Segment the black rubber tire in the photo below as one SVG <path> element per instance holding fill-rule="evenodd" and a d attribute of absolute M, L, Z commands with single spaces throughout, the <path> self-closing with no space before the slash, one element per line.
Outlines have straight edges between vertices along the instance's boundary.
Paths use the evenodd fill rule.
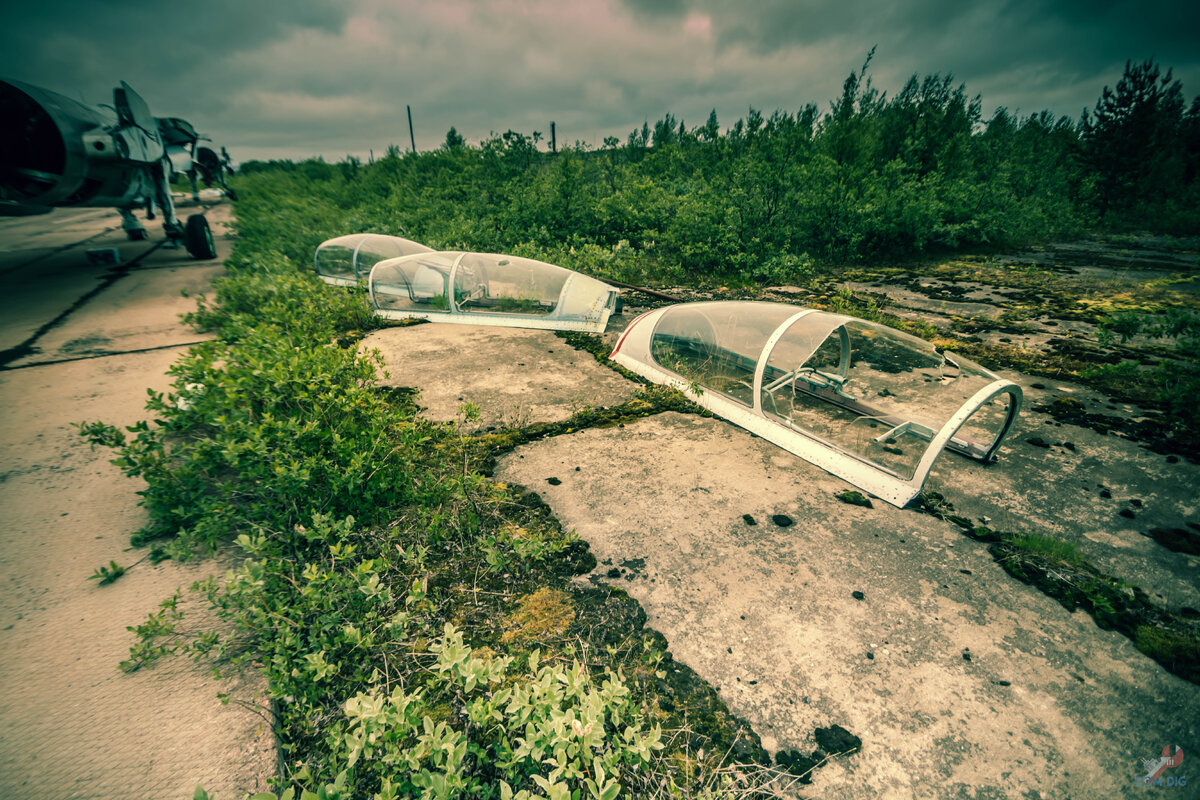
<path fill-rule="evenodd" d="M 196 214 L 188 217 L 184 232 L 184 243 L 189 254 L 195 259 L 204 260 L 215 258 L 217 254 L 208 222 L 203 214 Z"/>
<path fill-rule="evenodd" d="M 143 241 L 147 239 L 147 233 L 145 229 L 132 229 L 126 231 L 128 241 Z"/>

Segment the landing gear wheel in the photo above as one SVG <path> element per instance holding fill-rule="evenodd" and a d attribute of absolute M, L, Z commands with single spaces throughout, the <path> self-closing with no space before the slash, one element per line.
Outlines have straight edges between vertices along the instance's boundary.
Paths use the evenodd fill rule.
<path fill-rule="evenodd" d="M 138 229 L 131 229 L 126 231 L 127 239 L 130 241 L 143 241 L 147 239 L 147 230 L 140 228 Z"/>
<path fill-rule="evenodd" d="M 210 227 L 203 214 L 190 215 L 187 220 L 184 232 L 184 243 L 189 254 L 195 259 L 202 260 L 215 258 L 217 256 Z"/>

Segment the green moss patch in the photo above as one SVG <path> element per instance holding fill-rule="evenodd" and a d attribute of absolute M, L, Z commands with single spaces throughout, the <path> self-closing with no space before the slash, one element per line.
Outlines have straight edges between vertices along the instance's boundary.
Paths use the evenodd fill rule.
<path fill-rule="evenodd" d="M 1200 685 L 1200 621 L 1155 604 L 1142 589 L 1101 571 L 1084 559 L 1074 544 L 1038 534 L 1001 532 L 972 524 L 969 520 L 953 514 L 953 508 L 934 492 L 921 495 L 914 507 L 956 524 L 971 538 L 988 544 L 989 552 L 1004 570 L 1016 579 L 1036 587 L 1071 611 L 1082 609 L 1088 612 L 1101 629 L 1119 631 L 1135 642 L 1140 650 L 1171 672 Z"/>
<path fill-rule="evenodd" d="M 874 507 L 870 499 L 860 492 L 853 490 L 846 490 L 836 495 L 837 499 L 842 502 L 848 504 L 868 508 Z"/>

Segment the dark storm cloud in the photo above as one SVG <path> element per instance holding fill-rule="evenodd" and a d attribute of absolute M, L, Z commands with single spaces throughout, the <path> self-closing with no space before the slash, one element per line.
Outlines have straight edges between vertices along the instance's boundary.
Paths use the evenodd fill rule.
<path fill-rule="evenodd" d="M 557 121 L 560 143 L 581 139 L 596 145 L 607 135 L 620 136 L 669 112 L 694 128 L 715 108 L 727 128 L 749 109 L 795 111 L 810 102 L 824 109 L 873 46 L 879 46 L 869 71 L 875 86 L 894 95 L 912 74 L 950 73 L 984 101 L 985 115 L 1000 104 L 1027 114 L 1047 109 L 1074 117 L 1119 79 L 1124 61 L 1152 58 L 1175 69 L 1190 97 L 1200 91 L 1200 66 L 1192 42 L 1200 23 L 1200 4 L 1045 2 L 972 3 L 920 0 L 878 4 L 855 0 L 764 0 L 739 4 L 706 0 L 220 0 L 200 4 L 133 2 L 106 4 L 69 1 L 0 6 L 0 74 L 96 102 L 108 101 L 116 81 L 126 79 L 146 98 L 155 114 L 183 116 L 234 152 L 235 158 L 363 155 L 408 141 L 406 106 L 412 105 L 418 148 L 437 147 L 452 124 L 472 142 L 507 129 L 548 134 L 550 120 Z"/>
<path fill-rule="evenodd" d="M 1110 46 L 1147 49 L 1191 61 L 1197 58 L 1197 32 L 1200 28 L 1200 4 L 1165 0 L 1087 0 L 1049 1 L 1017 0 L 989 3 L 965 3 L 960 0 L 918 0 L 883 4 L 869 0 L 769 0 L 748 5 L 706 0 L 624 0 L 624 5 L 647 20 L 698 13 L 712 15 L 722 44 L 740 43 L 767 51 L 825 41 L 832 37 L 873 41 L 876 36 L 900 42 L 931 41 L 943 36 L 965 36 L 1001 61 L 1006 43 L 1000 36 L 1013 36 L 1011 44 L 1036 40 L 1050 45 L 1048 34 L 1054 35 L 1065 54 L 1102 56 Z"/>
<path fill-rule="evenodd" d="M 663 24 L 673 16 L 677 21 L 698 13 L 710 16 L 719 48 L 739 47 L 767 53 L 836 43 L 846 73 L 873 47 L 879 48 L 871 73 L 877 86 L 897 91 L 911 74 L 953 74 L 973 94 L 983 94 L 985 109 L 1004 104 L 1030 113 L 1046 108 L 1075 117 L 1085 105 L 1093 105 L 1103 86 L 1116 84 L 1125 61 L 1155 59 L 1164 67 L 1174 66 L 1176 77 L 1184 78 L 1184 89 L 1194 95 L 1200 88 L 1200 50 L 1196 33 L 1200 28 L 1200 3 L 1180 3 L 1175 0 L 1070 0 L 1066 2 L 1023 0 L 989 3 L 964 3 L 959 0 L 920 0 L 883 4 L 861 0 L 768 0 L 750 6 L 725 4 L 716 0 L 684 0 L 668 3 L 657 0 L 623 0 L 645 24 Z"/>
<path fill-rule="evenodd" d="M 193 80 L 195 71 L 229 53 L 260 47 L 304 26 L 336 31 L 344 23 L 347 6 L 334 0 L 210 0 L 198 3 L 137 0 L 109 3 L 86 0 L 5 3 L 0 11 L 0 76 L 28 81 L 76 97 L 81 94 L 93 103 L 109 100 L 117 79 L 125 79 L 144 94 L 185 80 L 193 92 L 218 94 L 222 88 Z"/>

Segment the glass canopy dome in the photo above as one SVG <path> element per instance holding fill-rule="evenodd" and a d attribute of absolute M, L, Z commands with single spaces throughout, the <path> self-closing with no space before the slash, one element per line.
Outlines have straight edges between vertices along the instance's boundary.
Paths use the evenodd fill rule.
<path fill-rule="evenodd" d="M 420 253 L 432 252 L 430 248 L 413 241 L 395 236 L 366 233 L 358 233 L 327 240 L 318 247 L 315 257 L 315 270 L 322 280 L 332 285 L 351 286 L 357 285 L 360 279 L 366 280 L 372 267 L 379 261 Z"/>
<path fill-rule="evenodd" d="M 936 457 L 947 448 L 983 462 L 992 460 L 1019 412 L 1023 396 L 1020 387 L 955 354 L 939 350 L 926 341 L 871 321 L 783 304 L 752 302 L 712 302 L 675 305 L 642 314 L 627 326 L 610 358 L 653 382 L 675 386 L 700 405 L 894 505 L 903 506 L 919 493 Z"/>
<path fill-rule="evenodd" d="M 561 267 L 526 258 L 505 255 L 456 252 L 431 252 L 380 261 L 371 269 L 368 284 L 371 302 L 378 315 L 391 319 L 422 318 L 440 322 L 493 325 L 511 327 L 603 332 L 616 303 L 617 289 L 591 277 Z"/>

